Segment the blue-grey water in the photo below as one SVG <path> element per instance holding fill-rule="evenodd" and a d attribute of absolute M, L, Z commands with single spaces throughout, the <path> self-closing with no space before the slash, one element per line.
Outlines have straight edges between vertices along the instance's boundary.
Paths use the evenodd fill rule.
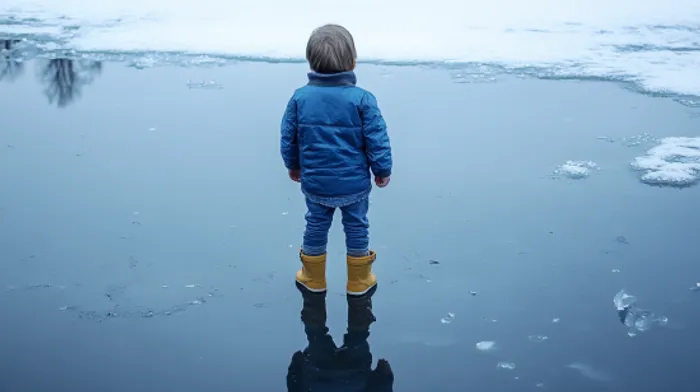
<path fill-rule="evenodd" d="M 372 192 L 370 219 L 379 289 L 373 300 L 377 322 L 372 325 L 370 342 L 374 359 L 387 358 L 395 372 L 395 391 L 696 391 L 700 294 L 689 289 L 700 280 L 700 188 L 652 187 L 641 182 L 629 163 L 666 136 L 699 136 L 700 110 L 633 92 L 613 83 L 523 79 L 503 75 L 488 83 L 463 83 L 441 68 L 359 66 L 359 84 L 375 92 L 387 120 L 395 157 L 395 172 L 390 187 Z M 297 185 L 288 179 L 279 154 L 279 123 L 286 99 L 305 81 L 306 65 L 238 63 L 221 67 L 158 67 L 138 70 L 119 63 L 53 62 L 32 60 L 0 82 L 0 392 L 69 391 L 282 391 L 290 356 L 306 344 L 299 313 L 302 301 L 293 284 L 303 226 L 304 203 Z M 329 325 L 338 342 L 345 328 L 343 232 L 337 222 L 332 231 L 329 255 Z M 667 317 L 668 323 L 630 337 L 613 306 L 613 296 L 623 288 L 638 297 L 640 306 Z M 593 161 L 600 167 L 577 181 L 552 173 L 567 160 Z M 488 353 L 476 349 L 479 341 L 496 341 L 496 348 Z M 498 362 L 515 363 L 515 369 L 498 368 Z M 549 337 L 533 343 L 532 335 Z"/>

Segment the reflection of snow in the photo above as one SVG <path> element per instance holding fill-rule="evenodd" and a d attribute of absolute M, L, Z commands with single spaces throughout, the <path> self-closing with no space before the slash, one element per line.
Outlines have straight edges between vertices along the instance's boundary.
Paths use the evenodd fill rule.
<path fill-rule="evenodd" d="M 593 170 L 599 170 L 598 165 L 591 161 L 573 161 L 569 160 L 554 171 L 554 175 L 558 177 L 563 176 L 572 179 L 582 179 L 588 177 L 592 169 Z"/>
<path fill-rule="evenodd" d="M 645 155 L 635 158 L 631 165 L 634 169 L 643 173 L 640 180 L 649 185 L 682 187 L 692 185 L 700 179 L 700 137 L 668 137 L 660 140 L 658 145 L 648 150 Z"/>

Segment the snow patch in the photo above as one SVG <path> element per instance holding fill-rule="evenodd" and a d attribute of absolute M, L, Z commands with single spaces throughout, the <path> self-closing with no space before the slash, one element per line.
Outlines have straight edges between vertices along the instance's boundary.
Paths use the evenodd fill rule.
<path fill-rule="evenodd" d="M 645 155 L 635 158 L 631 164 L 632 168 L 642 173 L 639 180 L 647 185 L 681 187 L 686 187 L 697 183 L 700 178 L 700 137 L 669 137 L 660 140 L 658 145 L 648 150 Z"/>

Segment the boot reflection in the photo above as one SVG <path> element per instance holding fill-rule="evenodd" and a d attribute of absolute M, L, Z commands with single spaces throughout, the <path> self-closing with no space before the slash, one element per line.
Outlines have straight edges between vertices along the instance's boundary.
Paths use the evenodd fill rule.
<path fill-rule="evenodd" d="M 326 324 L 326 292 L 309 292 L 303 285 L 297 284 L 298 289 L 302 295 L 303 301 L 301 316 L 308 342 L 306 349 L 294 353 L 287 374 L 287 388 L 289 392 L 393 392 L 394 375 L 387 360 L 380 359 L 375 369 L 371 370 L 372 356 L 368 341 L 370 325 L 377 320 L 372 311 L 372 297 L 376 291 L 376 286 L 363 295 L 348 295 L 348 326 L 341 348 L 335 345 Z"/>

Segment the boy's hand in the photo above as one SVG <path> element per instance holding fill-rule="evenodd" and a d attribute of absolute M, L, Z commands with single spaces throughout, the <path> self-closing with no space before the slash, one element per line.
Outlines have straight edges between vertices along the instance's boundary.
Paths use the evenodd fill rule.
<path fill-rule="evenodd" d="M 298 169 L 288 170 L 289 178 L 292 180 L 296 182 L 300 182 L 300 169 Z"/>
<path fill-rule="evenodd" d="M 375 177 L 375 183 L 378 187 L 382 188 L 385 187 L 389 184 L 390 180 L 390 175 L 389 177 L 379 178 L 380 177 Z"/>

